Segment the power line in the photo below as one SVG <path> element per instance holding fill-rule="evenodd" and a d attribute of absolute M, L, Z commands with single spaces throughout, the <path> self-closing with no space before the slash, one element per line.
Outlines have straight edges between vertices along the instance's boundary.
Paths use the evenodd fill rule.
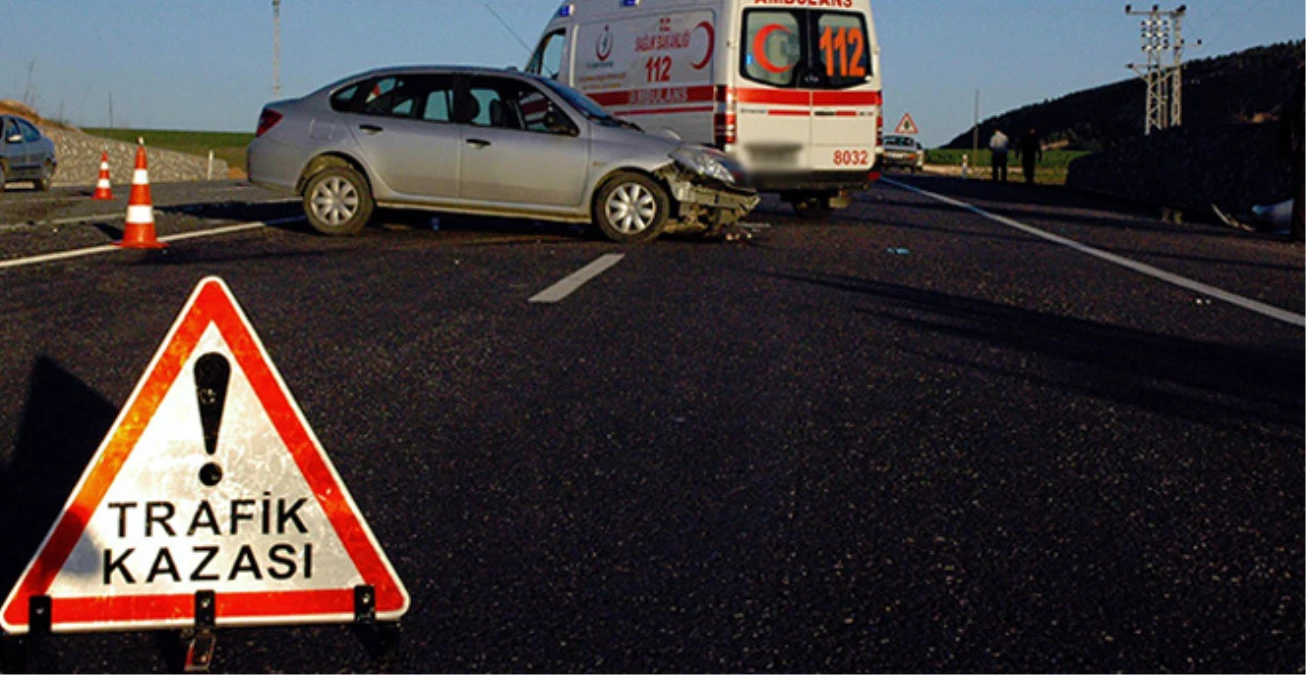
<path fill-rule="evenodd" d="M 1257 0 L 1239 19 L 1226 25 L 1225 30 L 1220 33 L 1221 34 L 1210 42 L 1217 42 L 1221 39 L 1236 27 L 1238 27 L 1250 17 L 1254 11 L 1258 9 L 1263 4 L 1264 0 Z"/>
<path fill-rule="evenodd" d="M 532 53 L 532 49 L 506 22 L 489 4 L 486 0 L 482 0 L 482 4 L 515 39 L 525 50 L 528 56 Z"/>

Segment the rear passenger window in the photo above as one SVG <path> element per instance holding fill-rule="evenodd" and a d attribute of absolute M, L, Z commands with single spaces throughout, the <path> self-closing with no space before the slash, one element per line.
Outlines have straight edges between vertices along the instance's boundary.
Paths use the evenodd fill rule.
<path fill-rule="evenodd" d="M 427 93 L 422 119 L 427 121 L 438 122 L 453 122 L 452 109 L 453 93 L 452 78 L 442 77 L 433 83 L 434 88 Z"/>

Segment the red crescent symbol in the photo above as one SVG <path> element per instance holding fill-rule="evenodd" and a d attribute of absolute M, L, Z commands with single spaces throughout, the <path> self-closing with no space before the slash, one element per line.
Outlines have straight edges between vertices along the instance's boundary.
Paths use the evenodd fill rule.
<path fill-rule="evenodd" d="M 707 21 L 702 21 L 695 28 L 703 28 L 707 35 L 707 49 L 702 61 L 690 64 L 695 69 L 702 69 L 710 62 L 714 52 L 715 32 L 711 23 Z"/>
<path fill-rule="evenodd" d="M 769 60 L 765 54 L 765 50 L 766 42 L 772 32 L 779 30 L 789 34 L 791 31 L 785 27 L 779 24 L 771 24 L 762 28 L 755 37 L 752 47 L 753 54 L 759 65 L 764 69 L 772 73 L 784 73 L 793 67 L 793 64 L 783 67 L 778 67 Z"/>
<path fill-rule="evenodd" d="M 611 42 L 608 43 L 606 51 L 603 47 L 604 38 L 610 38 L 609 26 L 605 25 L 604 32 L 596 42 L 596 56 L 601 62 L 605 62 L 611 55 L 613 46 Z"/>

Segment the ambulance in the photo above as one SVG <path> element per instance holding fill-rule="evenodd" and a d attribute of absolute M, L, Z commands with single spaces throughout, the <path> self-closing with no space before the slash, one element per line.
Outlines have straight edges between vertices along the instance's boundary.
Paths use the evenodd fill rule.
<path fill-rule="evenodd" d="M 869 0 L 567 0 L 559 7 L 545 29 L 526 69 L 558 80 L 587 94 L 614 114 L 653 133 L 663 132 L 726 152 L 744 168 L 751 185 L 761 191 L 777 193 L 801 212 L 822 212 L 849 205 L 851 191 L 866 189 L 879 177 L 878 157 L 883 133 L 879 48 Z"/>

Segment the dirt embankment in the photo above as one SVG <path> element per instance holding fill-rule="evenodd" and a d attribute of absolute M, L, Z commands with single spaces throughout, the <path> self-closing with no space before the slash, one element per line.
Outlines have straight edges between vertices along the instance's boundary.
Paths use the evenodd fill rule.
<path fill-rule="evenodd" d="M 108 151 L 111 181 L 115 185 L 130 185 L 131 175 L 135 167 L 136 145 L 89 135 L 72 126 L 43 118 L 35 110 L 17 101 L 0 101 L 0 113 L 15 115 L 33 122 L 55 143 L 58 166 L 54 181 L 54 185 L 94 185 L 98 178 L 101 152 Z M 227 162 L 215 158 L 210 166 L 209 158 L 146 146 L 150 182 L 177 182 L 227 179 L 229 173 Z"/>

